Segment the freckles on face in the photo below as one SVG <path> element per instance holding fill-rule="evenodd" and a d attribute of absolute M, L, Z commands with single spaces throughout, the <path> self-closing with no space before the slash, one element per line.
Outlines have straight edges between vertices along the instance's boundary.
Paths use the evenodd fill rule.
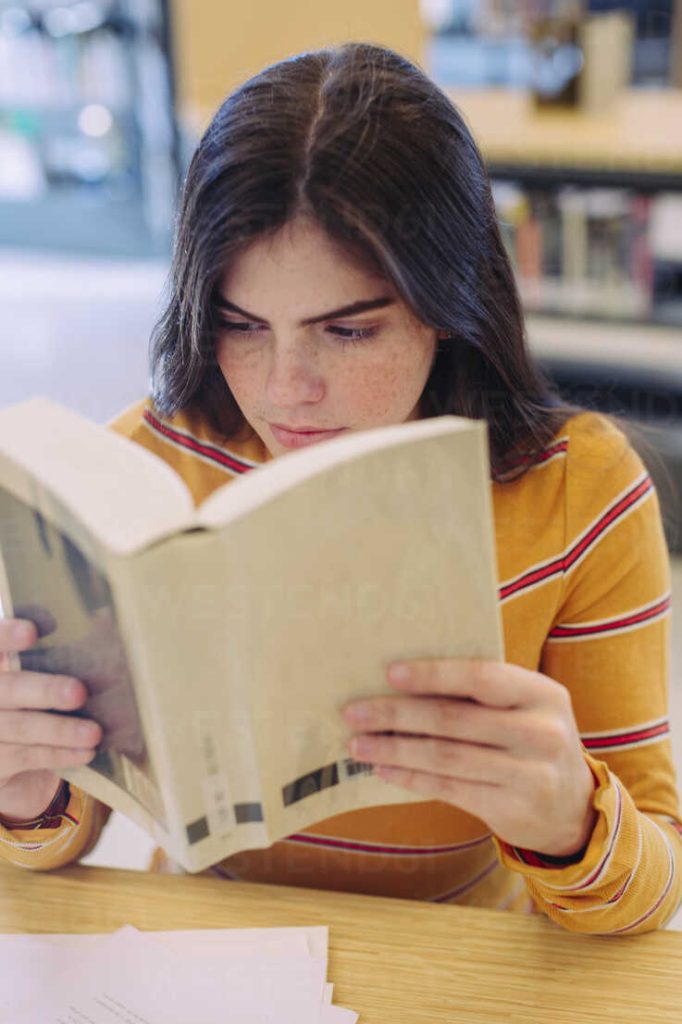
<path fill-rule="evenodd" d="M 429 332 L 406 319 L 397 325 L 385 344 L 378 344 L 374 353 L 368 353 L 362 364 L 349 369 L 348 378 L 344 376 L 337 381 L 338 392 L 364 426 L 383 425 L 402 422 L 412 417 L 427 380 L 433 361 L 435 344 Z"/>

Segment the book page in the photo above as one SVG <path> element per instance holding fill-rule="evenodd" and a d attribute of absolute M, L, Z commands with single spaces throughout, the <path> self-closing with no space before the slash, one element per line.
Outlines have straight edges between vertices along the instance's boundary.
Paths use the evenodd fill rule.
<path fill-rule="evenodd" d="M 136 683 L 140 693 L 153 695 L 154 705 L 147 732 L 164 739 L 159 770 L 173 799 L 172 842 L 160 840 L 169 854 L 189 871 L 199 871 L 240 849 L 267 846 L 270 842 L 263 817 L 261 790 L 247 694 L 238 685 L 236 662 L 244 653 L 235 640 L 243 610 L 239 598 L 240 582 L 232 574 L 231 551 L 223 551 L 214 532 L 201 530 L 178 535 L 139 553 L 125 578 L 118 581 L 122 620 L 136 665 Z"/>
<path fill-rule="evenodd" d="M 60 510 L 61 528 L 77 542 L 82 528 L 111 550 L 121 554 L 129 553 L 160 537 L 192 525 L 194 517 L 193 503 L 188 489 L 182 480 L 167 464 L 137 444 L 46 399 L 31 400 L 0 410 L 0 483 L 17 498 L 33 505 L 46 500 Z"/>
<path fill-rule="evenodd" d="M 95 719 L 104 731 L 95 759 L 88 766 L 63 773 L 105 801 L 113 786 L 123 789 L 130 799 L 125 811 L 130 814 L 133 804 L 146 820 L 149 815 L 165 830 L 166 816 L 155 771 L 141 721 L 129 659 L 112 590 L 112 580 L 106 554 L 99 549 L 93 539 L 79 546 L 51 519 L 0 486 L 0 549 L 3 553 L 2 614 L 33 620 L 39 631 L 39 641 L 16 658 L 18 670 L 68 675 L 82 680 L 89 689 L 85 704 L 68 715 Z"/>

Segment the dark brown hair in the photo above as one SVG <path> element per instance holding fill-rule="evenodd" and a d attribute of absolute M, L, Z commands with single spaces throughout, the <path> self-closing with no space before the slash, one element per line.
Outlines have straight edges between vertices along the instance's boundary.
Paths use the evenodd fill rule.
<path fill-rule="evenodd" d="M 244 422 L 215 361 L 214 288 L 231 260 L 250 241 L 277 230 L 297 215 L 311 216 L 335 240 L 388 278 L 420 320 L 449 335 L 440 345 L 420 405 L 425 416 L 452 414 L 487 420 L 493 473 L 500 480 L 520 475 L 533 452 L 545 446 L 569 417 L 583 409 L 563 402 L 533 362 L 526 343 L 522 311 L 510 263 L 502 241 L 484 162 L 458 109 L 422 71 L 396 52 L 371 44 L 351 43 L 300 55 L 269 66 L 234 91 L 218 110 L 193 156 L 186 180 L 179 219 L 168 306 L 152 337 L 152 395 L 159 412 L 166 415 L 198 405 L 226 439 Z"/>

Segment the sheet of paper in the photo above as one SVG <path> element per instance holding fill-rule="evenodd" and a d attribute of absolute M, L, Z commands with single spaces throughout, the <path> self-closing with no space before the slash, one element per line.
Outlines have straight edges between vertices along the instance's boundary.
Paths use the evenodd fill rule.
<path fill-rule="evenodd" d="M 74 951 L 86 952 L 97 948 L 109 936 L 97 935 L 69 935 L 23 936 L 1 935 L 0 940 L 0 1010 L 20 999 L 29 999 L 36 990 L 51 991 L 59 977 L 74 964 Z M 258 969 L 276 968 L 302 959 L 315 964 L 317 980 L 323 985 L 326 977 L 326 958 L 311 958 L 305 935 L 296 935 L 285 939 L 265 940 L 240 946 L 232 939 L 223 944 L 215 934 L 204 943 L 200 939 L 194 942 L 184 933 L 155 933 L 150 934 L 176 953 L 197 958 L 201 964 L 209 963 L 222 970 L 228 965 L 232 971 L 242 964 L 257 961 Z"/>
<path fill-rule="evenodd" d="M 338 1006 L 324 1006 L 320 1018 L 320 1024 L 355 1024 L 358 1020 L 358 1014 L 348 1009 Z"/>
<path fill-rule="evenodd" d="M 230 1018 L 243 1024 L 328 1024 L 345 1024 L 357 1018 L 323 1003 L 326 989 L 324 962 L 310 956 L 306 942 L 306 957 L 271 955 L 265 961 L 251 955 L 234 957 L 219 945 L 217 935 L 203 944 L 202 951 L 188 956 L 185 945 L 182 954 L 159 941 L 155 933 L 141 933 L 130 927 L 93 943 L 91 937 L 77 937 L 76 943 L 60 942 L 53 936 L 46 941 L 32 937 L 3 937 L 0 965 L 0 1024 L 15 1024 L 19 1020 L 37 1024 L 185 1024 L 196 1017 L 199 992 L 202 1024 L 226 1024 L 225 1010 L 229 1006 Z M 30 968 L 30 994 L 15 979 L 26 978 Z M 81 945 L 76 964 L 73 956 L 76 945 Z"/>
<path fill-rule="evenodd" d="M 285 928 L 205 929 L 148 932 L 180 952 L 186 952 L 196 945 L 216 944 L 225 948 L 255 951 L 278 951 L 291 950 L 302 951 L 305 943 L 308 948 L 309 955 L 326 961 L 328 954 L 328 928 L 324 926 L 301 926 Z M 0 935 L 0 950 L 5 940 L 43 941 L 69 944 L 75 948 L 82 948 L 95 943 L 109 933 L 76 934 L 66 933 L 47 933 L 39 935 Z"/>

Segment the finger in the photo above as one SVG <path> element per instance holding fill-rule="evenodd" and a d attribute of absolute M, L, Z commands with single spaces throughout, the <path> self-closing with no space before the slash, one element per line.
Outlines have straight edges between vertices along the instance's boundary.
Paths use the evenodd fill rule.
<path fill-rule="evenodd" d="M 388 731 L 418 734 L 470 742 L 500 748 L 507 746 L 511 712 L 507 709 L 492 708 L 471 701 L 455 698 L 387 696 L 352 702 L 342 709 L 342 714 L 348 723 L 363 732 L 377 732 Z"/>
<path fill-rule="evenodd" d="M 573 731 L 567 718 L 553 715 L 533 708 L 492 708 L 467 699 L 428 697 L 394 697 L 390 696 L 354 701 L 342 709 L 343 718 L 359 733 L 394 733 L 411 734 L 473 744 L 488 750 L 502 750 L 520 760 L 542 760 L 555 757 L 557 752 L 572 742 Z"/>
<path fill-rule="evenodd" d="M 102 727 L 93 720 L 67 717 L 46 712 L 18 710 L 0 712 L 0 742 L 9 743 L 13 745 L 31 745 L 76 748 L 95 747 L 102 737 Z"/>
<path fill-rule="evenodd" d="M 553 681 L 539 674 L 507 662 L 477 659 L 420 659 L 392 664 L 387 671 L 387 679 L 395 689 L 417 695 L 439 695 L 471 699 L 492 707 L 509 708 L 523 707 L 540 702 L 545 698 L 545 682 L 551 686 Z"/>
<path fill-rule="evenodd" d="M 31 647 L 38 641 L 38 632 L 33 622 L 19 619 L 0 619 L 0 653 L 14 653 Z"/>
<path fill-rule="evenodd" d="M 5 780 L 24 771 L 41 770 L 54 770 L 66 767 L 73 767 L 89 763 L 97 753 L 93 748 L 65 748 L 49 746 L 43 746 L 0 744 L 0 778 Z"/>
<path fill-rule="evenodd" d="M 0 673 L 0 709 L 33 709 L 74 710 L 82 705 L 87 698 L 87 688 L 83 682 L 71 677 L 53 674 L 20 671 Z"/>
<path fill-rule="evenodd" d="M 501 792 L 500 787 L 412 770 L 382 765 L 374 767 L 375 776 L 394 785 L 410 790 L 428 799 L 442 801 L 453 805 L 487 823 L 497 809 Z"/>
<path fill-rule="evenodd" d="M 498 750 L 469 744 L 424 737 L 363 735 L 352 738 L 347 745 L 354 759 L 360 761 L 494 785 L 499 785 L 506 782 L 514 768 L 508 755 Z"/>

